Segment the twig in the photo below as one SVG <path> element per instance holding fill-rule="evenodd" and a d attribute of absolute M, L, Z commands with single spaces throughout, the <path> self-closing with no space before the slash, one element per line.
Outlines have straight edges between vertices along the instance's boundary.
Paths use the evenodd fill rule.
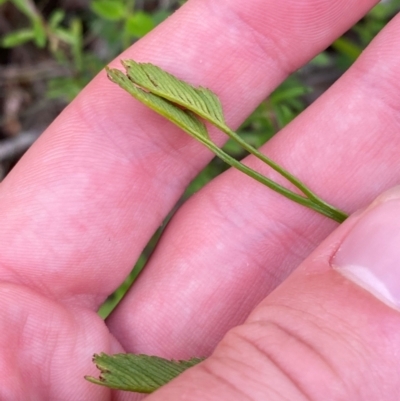
<path fill-rule="evenodd" d="M 28 131 L 22 132 L 18 135 L 14 137 L 1 141 L 0 142 L 0 163 L 17 157 L 24 153 L 35 141 L 40 135 L 42 131 L 38 130 L 30 130 Z"/>
<path fill-rule="evenodd" d="M 67 68 L 63 67 L 56 63 L 47 61 L 45 62 L 39 63 L 33 66 L 11 66 L 3 68 L 0 68 L 0 85 L 23 82 L 29 82 L 46 79 L 53 78 L 61 76 L 70 76 L 71 72 Z"/>

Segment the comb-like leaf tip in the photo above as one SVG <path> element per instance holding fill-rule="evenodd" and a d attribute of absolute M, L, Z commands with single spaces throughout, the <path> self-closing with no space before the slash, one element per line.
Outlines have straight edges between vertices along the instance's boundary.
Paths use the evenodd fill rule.
<path fill-rule="evenodd" d="M 134 67 L 139 65 L 140 63 L 135 62 L 134 60 L 128 59 L 124 59 L 126 60 L 121 60 L 121 63 L 123 67 L 127 70 L 130 68 Z"/>
<path fill-rule="evenodd" d="M 109 355 L 103 353 L 95 356 L 95 363 L 100 372 L 99 378 L 88 376 L 85 377 L 89 382 L 116 389 L 145 393 L 151 393 L 174 378 L 187 369 L 201 362 L 204 358 L 192 358 L 187 361 L 179 361 L 169 360 L 155 356 L 143 355 L 123 354 Z"/>

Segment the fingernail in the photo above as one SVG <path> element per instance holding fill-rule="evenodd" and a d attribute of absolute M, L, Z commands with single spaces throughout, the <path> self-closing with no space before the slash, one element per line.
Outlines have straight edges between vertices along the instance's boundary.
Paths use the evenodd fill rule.
<path fill-rule="evenodd" d="M 400 188 L 397 187 L 379 198 L 372 205 L 361 217 L 344 239 L 338 250 L 332 259 L 332 267 L 352 281 L 365 289 L 387 304 L 400 310 Z"/>

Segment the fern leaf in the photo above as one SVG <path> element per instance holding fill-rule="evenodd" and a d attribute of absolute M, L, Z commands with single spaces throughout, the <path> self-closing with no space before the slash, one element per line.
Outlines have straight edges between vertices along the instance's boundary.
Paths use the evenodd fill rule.
<path fill-rule="evenodd" d="M 208 89 L 201 87 L 196 88 L 187 83 L 176 78 L 158 67 L 148 63 L 138 63 L 132 60 L 121 61 L 126 68 L 126 75 L 119 70 L 106 68 L 110 79 L 137 99 L 155 111 L 168 119 L 204 145 L 225 162 L 277 192 L 298 203 L 313 209 L 341 223 L 348 216 L 344 212 L 325 202 L 306 186 L 297 178 L 247 143 L 226 125 L 224 118 L 221 104 L 217 96 Z M 211 141 L 206 128 L 198 116 L 214 125 L 234 140 L 246 150 L 271 167 L 299 189 L 305 196 L 300 195 L 280 185 L 231 157 Z"/>
<path fill-rule="evenodd" d="M 147 106 L 168 119 L 193 137 L 194 137 L 206 145 L 210 141 L 207 130 L 202 122 L 194 115 L 189 111 L 183 110 L 172 103 L 152 93 L 146 91 L 138 87 L 122 72 L 120 70 L 107 68 L 108 78 L 125 90 L 138 100 Z"/>
<path fill-rule="evenodd" d="M 110 388 L 128 391 L 144 393 L 150 393 L 167 383 L 187 369 L 197 364 L 203 360 L 202 358 L 193 358 L 187 361 L 180 361 L 168 360 L 160 357 L 144 355 L 124 354 L 109 355 L 103 353 L 94 355 L 93 360 L 97 367 L 101 371 L 99 379 L 92 377 L 84 377 L 89 381 L 93 383 L 102 385 Z"/>
<path fill-rule="evenodd" d="M 226 126 L 223 113 L 222 107 L 219 99 L 213 92 L 206 88 L 202 87 L 197 88 L 179 79 L 158 67 L 149 63 L 138 63 L 133 60 L 123 60 L 122 63 L 126 70 L 127 76 L 137 85 L 158 96 L 177 104 L 185 109 L 191 110 L 192 112 L 217 126 Z"/>

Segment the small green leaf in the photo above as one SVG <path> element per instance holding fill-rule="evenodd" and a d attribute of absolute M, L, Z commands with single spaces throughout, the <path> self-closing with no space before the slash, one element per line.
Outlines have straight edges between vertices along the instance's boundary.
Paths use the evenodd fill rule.
<path fill-rule="evenodd" d="M 124 18 L 126 13 L 126 9 L 123 3 L 119 1 L 111 0 L 94 0 L 91 4 L 92 11 L 100 17 L 107 20 L 116 21 L 120 20 Z"/>
<path fill-rule="evenodd" d="M 282 88 L 281 90 L 273 92 L 270 96 L 268 101 L 272 104 L 278 104 L 297 98 L 306 94 L 310 92 L 309 88 L 308 88 L 304 86 L 293 86 L 289 88 L 286 88 L 288 89 Z"/>
<path fill-rule="evenodd" d="M 74 39 L 72 45 L 72 51 L 75 69 L 82 72 L 83 70 L 83 36 L 82 32 L 83 30 L 82 26 L 82 22 L 79 18 L 74 18 L 71 22 L 70 27 L 70 31 Z"/>
<path fill-rule="evenodd" d="M 210 142 L 207 130 L 204 125 L 194 114 L 189 111 L 181 109 L 171 102 L 144 90 L 139 87 L 133 82 L 120 70 L 107 68 L 108 78 L 125 90 L 138 100 L 158 113 L 162 115 L 185 131 L 190 135 L 205 144 Z"/>
<path fill-rule="evenodd" d="M 361 53 L 362 52 L 362 48 L 354 43 L 348 39 L 342 36 L 334 41 L 331 46 L 335 49 L 340 53 L 346 56 L 353 62 L 356 60 Z"/>
<path fill-rule="evenodd" d="M 33 22 L 34 41 L 37 47 L 42 48 L 44 48 L 46 44 L 47 40 L 46 31 L 43 23 L 41 19 L 39 18 L 34 18 L 32 22 Z"/>
<path fill-rule="evenodd" d="M 132 15 L 127 18 L 126 23 L 126 29 L 129 34 L 136 37 L 141 37 L 145 35 L 153 29 L 155 25 L 152 18 L 148 14 L 144 12 L 138 11 Z"/>
<path fill-rule="evenodd" d="M 59 39 L 64 42 L 70 45 L 73 45 L 75 40 L 75 38 L 73 34 L 70 29 L 68 29 L 61 27 L 59 27 L 54 30 L 54 31 L 58 38 Z"/>
<path fill-rule="evenodd" d="M 64 19 L 65 17 L 65 11 L 60 9 L 56 9 L 50 16 L 48 21 L 49 27 L 53 28 L 51 29 L 56 29 Z"/>
<path fill-rule="evenodd" d="M 15 47 L 23 44 L 34 39 L 34 33 L 32 29 L 22 29 L 20 30 L 14 31 L 4 36 L 1 41 L 1 46 L 7 48 Z"/>
<path fill-rule="evenodd" d="M 90 382 L 115 389 L 143 393 L 151 393 L 170 381 L 189 368 L 199 363 L 205 359 L 201 358 L 193 358 L 187 361 L 180 361 L 168 360 L 160 357 L 144 355 L 124 354 L 109 355 L 103 353 L 94 355 L 93 360 L 100 372 L 100 378 L 88 377 L 84 377 Z"/>
<path fill-rule="evenodd" d="M 126 69 L 128 77 L 137 85 L 147 90 L 156 95 L 179 105 L 186 109 L 190 110 L 197 115 L 217 126 L 226 126 L 221 104 L 217 96 L 211 90 L 201 87 L 197 88 L 177 78 L 158 67 L 149 63 L 138 63 L 133 60 L 123 60 L 122 63 Z"/>

